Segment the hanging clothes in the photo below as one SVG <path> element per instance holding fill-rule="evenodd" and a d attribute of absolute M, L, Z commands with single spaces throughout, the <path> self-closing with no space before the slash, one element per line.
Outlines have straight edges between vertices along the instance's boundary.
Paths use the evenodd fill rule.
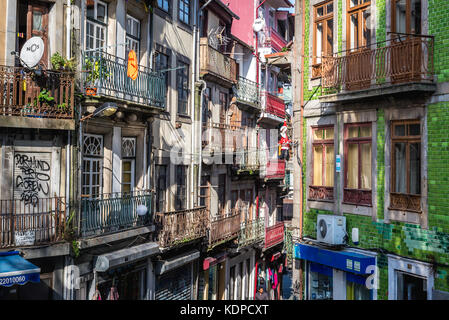
<path fill-rule="evenodd" d="M 99 291 L 98 287 L 97 287 L 94 294 L 92 298 L 92 300 L 102 300 L 100 291 Z"/>
<path fill-rule="evenodd" d="M 114 286 L 113 285 L 110 289 L 109 294 L 107 300 L 118 300 L 119 298 L 119 296 L 117 288 Z"/>

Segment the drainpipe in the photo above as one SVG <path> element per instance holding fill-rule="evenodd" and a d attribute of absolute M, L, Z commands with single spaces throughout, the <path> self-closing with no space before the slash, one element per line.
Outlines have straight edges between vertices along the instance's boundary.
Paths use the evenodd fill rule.
<path fill-rule="evenodd" d="M 192 44 L 193 58 L 192 66 L 191 71 L 191 104 L 193 119 L 194 120 L 191 129 L 191 146 L 190 159 L 191 167 L 190 174 L 191 178 L 190 198 L 191 209 L 195 206 L 196 202 L 194 199 L 194 177 L 195 157 L 194 157 L 196 149 L 195 146 L 195 139 L 194 135 L 195 131 L 195 91 L 196 69 L 197 58 L 196 49 L 197 45 L 196 44 L 196 35 L 198 31 L 197 24 L 197 16 L 195 15 L 193 36 L 194 40 Z M 193 12 L 196 12 L 196 1 L 194 1 L 194 8 Z"/>
<path fill-rule="evenodd" d="M 67 0 L 66 9 L 66 26 L 67 30 L 66 31 L 66 58 L 69 59 L 71 58 L 71 0 Z"/>
<path fill-rule="evenodd" d="M 198 188 L 200 188 L 201 184 L 202 161 L 202 123 L 203 119 L 202 117 L 203 93 L 207 86 L 206 81 L 202 80 L 197 81 L 202 84 L 202 88 L 200 92 L 200 97 L 199 126 L 199 134 L 198 138 L 199 148 L 199 157 L 198 176 Z M 198 191 L 197 198 L 197 202 L 199 199 L 200 193 Z"/>

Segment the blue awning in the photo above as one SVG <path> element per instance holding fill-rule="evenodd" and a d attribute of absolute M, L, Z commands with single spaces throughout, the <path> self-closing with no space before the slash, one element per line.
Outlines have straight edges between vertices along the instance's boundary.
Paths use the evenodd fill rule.
<path fill-rule="evenodd" d="M 8 287 L 15 284 L 24 285 L 29 281 L 36 282 L 40 282 L 40 268 L 36 266 L 30 262 L 20 256 L 18 251 L 12 251 L 10 252 L 0 252 L 0 286 L 4 286 Z"/>
<path fill-rule="evenodd" d="M 371 256 L 361 254 L 352 252 L 328 250 L 309 245 L 301 244 L 295 244 L 295 258 L 310 261 L 341 270 L 357 274 L 371 274 L 373 270 L 367 268 L 376 264 L 375 258 Z"/>

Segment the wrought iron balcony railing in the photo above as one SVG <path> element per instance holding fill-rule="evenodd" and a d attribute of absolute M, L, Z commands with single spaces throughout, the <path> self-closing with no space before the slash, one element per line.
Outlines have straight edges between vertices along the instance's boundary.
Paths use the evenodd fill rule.
<path fill-rule="evenodd" d="M 200 38 L 200 72 L 203 76 L 207 75 L 211 75 L 215 77 L 231 84 L 231 85 L 237 82 L 237 67 L 235 59 L 231 58 L 227 56 L 210 46 L 207 38 Z"/>
<path fill-rule="evenodd" d="M 166 98 L 166 81 L 164 75 L 151 70 L 141 65 L 138 65 L 138 73 L 137 78 L 133 80 L 127 76 L 127 61 L 123 59 L 100 50 L 93 50 L 83 52 L 83 79 L 84 87 L 87 95 L 93 95 L 104 96 L 159 108 L 165 108 Z"/>
<path fill-rule="evenodd" d="M 374 48 L 370 47 L 365 47 L 357 50 L 341 52 L 331 57 L 323 57 L 321 66 L 322 82 L 322 88 L 332 88 L 338 91 L 344 91 L 359 90 L 381 86 L 386 83 L 390 83 L 433 82 L 434 68 L 434 38 L 430 36 L 403 36 L 399 34 L 400 36 L 386 42 L 385 45 Z"/>
<path fill-rule="evenodd" d="M 17 116 L 37 118 L 74 119 L 74 92 L 75 86 L 73 73 L 60 72 L 49 70 L 44 70 L 41 75 L 31 72 L 26 72 L 25 68 L 5 66 L 0 66 L 0 116 Z"/>
<path fill-rule="evenodd" d="M 259 107 L 259 88 L 258 83 L 252 81 L 240 76 L 237 83 L 235 87 L 235 94 L 237 101 L 245 103 L 250 104 L 256 107 Z"/>
<path fill-rule="evenodd" d="M 240 211 L 233 210 L 232 212 L 226 215 L 220 215 L 211 219 L 210 224 L 209 243 L 209 247 L 213 247 L 223 242 L 228 241 L 238 236 L 240 229 L 240 217 L 241 219 Z"/>
<path fill-rule="evenodd" d="M 252 220 L 247 220 L 241 223 L 239 235 L 238 240 L 238 247 L 244 247 L 250 245 L 259 241 L 263 241 L 264 239 L 265 226 L 264 225 L 264 217 L 260 217 Z"/>
<path fill-rule="evenodd" d="M 169 212 L 155 213 L 155 221 L 157 228 L 159 245 L 164 248 L 170 247 L 207 236 L 207 230 L 209 226 L 209 210 L 205 207 L 200 207 L 198 208 Z"/>
<path fill-rule="evenodd" d="M 119 193 L 103 194 L 96 198 L 86 197 L 82 197 L 81 202 L 81 236 L 100 235 L 111 233 L 146 225 L 152 223 L 152 204 L 153 194 L 149 191 L 137 191 L 130 193 Z M 138 209 L 144 211 L 144 215 L 140 216 L 137 211 L 138 206 L 145 206 Z"/>
<path fill-rule="evenodd" d="M 66 206 L 64 197 L 53 197 L 51 198 L 40 198 L 24 199 L 0 200 L 0 248 L 16 247 L 49 244 L 63 240 L 66 218 Z"/>

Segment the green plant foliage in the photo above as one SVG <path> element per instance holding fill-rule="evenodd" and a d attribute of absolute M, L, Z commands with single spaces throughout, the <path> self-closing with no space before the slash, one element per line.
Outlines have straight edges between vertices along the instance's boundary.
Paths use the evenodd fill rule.
<path fill-rule="evenodd" d="M 53 104 L 55 100 L 54 97 L 50 96 L 50 94 L 48 90 L 46 89 L 42 89 L 38 96 L 38 101 L 41 103 Z"/>
<path fill-rule="evenodd" d="M 61 56 L 59 52 L 55 52 L 50 59 L 53 69 L 58 70 L 74 71 L 75 67 L 75 58 L 67 59 L 62 56 Z"/>

